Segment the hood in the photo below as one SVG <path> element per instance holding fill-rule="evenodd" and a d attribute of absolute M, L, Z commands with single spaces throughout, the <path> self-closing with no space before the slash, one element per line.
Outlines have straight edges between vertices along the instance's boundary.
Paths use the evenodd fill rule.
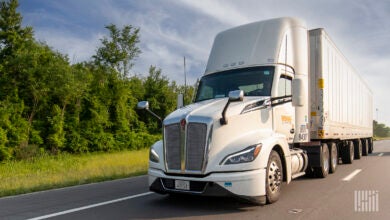
<path fill-rule="evenodd" d="M 222 117 L 222 113 L 223 109 L 228 101 L 228 97 L 224 98 L 207 100 L 191 104 L 182 108 L 178 109 L 167 116 L 164 120 L 164 125 L 166 125 L 179 122 L 182 118 L 190 119 L 193 117 L 197 117 L 214 119 L 218 119 Z M 261 103 L 269 97 L 244 97 L 243 101 L 231 102 L 228 108 L 226 113 L 226 117 L 228 118 L 234 115 L 238 115 L 245 111 L 250 111 L 250 109 L 259 106 L 256 104 Z"/>

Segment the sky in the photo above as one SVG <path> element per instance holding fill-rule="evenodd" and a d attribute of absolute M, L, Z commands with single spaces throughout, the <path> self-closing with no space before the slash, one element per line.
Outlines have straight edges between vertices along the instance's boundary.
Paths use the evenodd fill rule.
<path fill-rule="evenodd" d="M 162 69 L 162 73 L 179 84 L 184 84 L 184 78 L 183 57 L 186 57 L 187 84 L 193 84 L 204 73 L 210 51 L 215 35 L 221 31 L 235 26 L 266 19 L 281 17 L 297 17 L 305 20 L 309 29 L 324 28 L 338 47 L 367 83 L 373 92 L 374 100 L 373 118 L 390 127 L 390 0 L 377 0 L 373 1 L 365 0 L 65 0 L 19 0 L 20 5 L 18 11 L 23 15 L 23 25 L 33 26 L 35 38 L 63 54 L 67 54 L 71 63 L 75 63 L 90 60 L 100 45 L 100 39 L 108 35 L 105 25 L 113 24 L 122 27 L 127 24 L 140 29 L 140 42 L 139 46 L 142 52 L 136 60 L 131 73 L 146 76 L 151 65 Z"/>

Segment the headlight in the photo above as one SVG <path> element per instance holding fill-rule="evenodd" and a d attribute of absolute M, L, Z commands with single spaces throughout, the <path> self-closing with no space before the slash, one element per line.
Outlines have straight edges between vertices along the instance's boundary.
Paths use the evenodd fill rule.
<path fill-rule="evenodd" d="M 150 161 L 157 163 L 159 163 L 159 157 L 155 150 L 152 148 L 151 148 L 149 153 L 149 157 Z"/>
<path fill-rule="evenodd" d="M 256 144 L 258 145 L 253 145 L 243 150 L 233 154 L 229 155 L 222 160 L 220 164 L 224 165 L 235 164 L 251 162 L 252 161 L 257 157 L 261 150 L 262 144 Z"/>

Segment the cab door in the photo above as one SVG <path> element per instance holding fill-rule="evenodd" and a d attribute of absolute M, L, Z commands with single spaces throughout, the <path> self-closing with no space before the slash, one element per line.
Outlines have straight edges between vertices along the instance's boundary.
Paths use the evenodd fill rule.
<path fill-rule="evenodd" d="M 274 94 L 271 99 L 272 103 L 273 115 L 273 127 L 275 132 L 281 134 L 285 136 L 288 143 L 292 143 L 294 138 L 295 109 L 292 105 L 292 86 L 291 88 L 292 82 L 292 77 L 287 75 L 282 74 L 279 78 L 277 84 L 277 90 L 274 91 Z"/>

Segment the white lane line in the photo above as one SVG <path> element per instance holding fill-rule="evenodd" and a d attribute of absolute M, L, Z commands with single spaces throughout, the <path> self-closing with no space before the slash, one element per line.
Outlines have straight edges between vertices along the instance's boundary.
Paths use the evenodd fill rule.
<path fill-rule="evenodd" d="M 378 156 L 380 157 L 384 155 L 384 153 L 379 153 Z"/>
<path fill-rule="evenodd" d="M 350 174 L 341 180 L 345 181 L 349 181 L 353 178 L 360 172 L 363 171 L 361 169 L 357 169 Z"/>
<path fill-rule="evenodd" d="M 121 198 L 104 202 L 94 204 L 81 207 L 63 211 L 46 215 L 28 219 L 29 220 L 40 220 L 54 217 L 71 213 L 80 211 L 97 207 L 106 205 L 123 201 L 152 194 L 154 193 L 152 192 L 145 192 L 147 193 L 143 193 L 131 196 Z"/>

